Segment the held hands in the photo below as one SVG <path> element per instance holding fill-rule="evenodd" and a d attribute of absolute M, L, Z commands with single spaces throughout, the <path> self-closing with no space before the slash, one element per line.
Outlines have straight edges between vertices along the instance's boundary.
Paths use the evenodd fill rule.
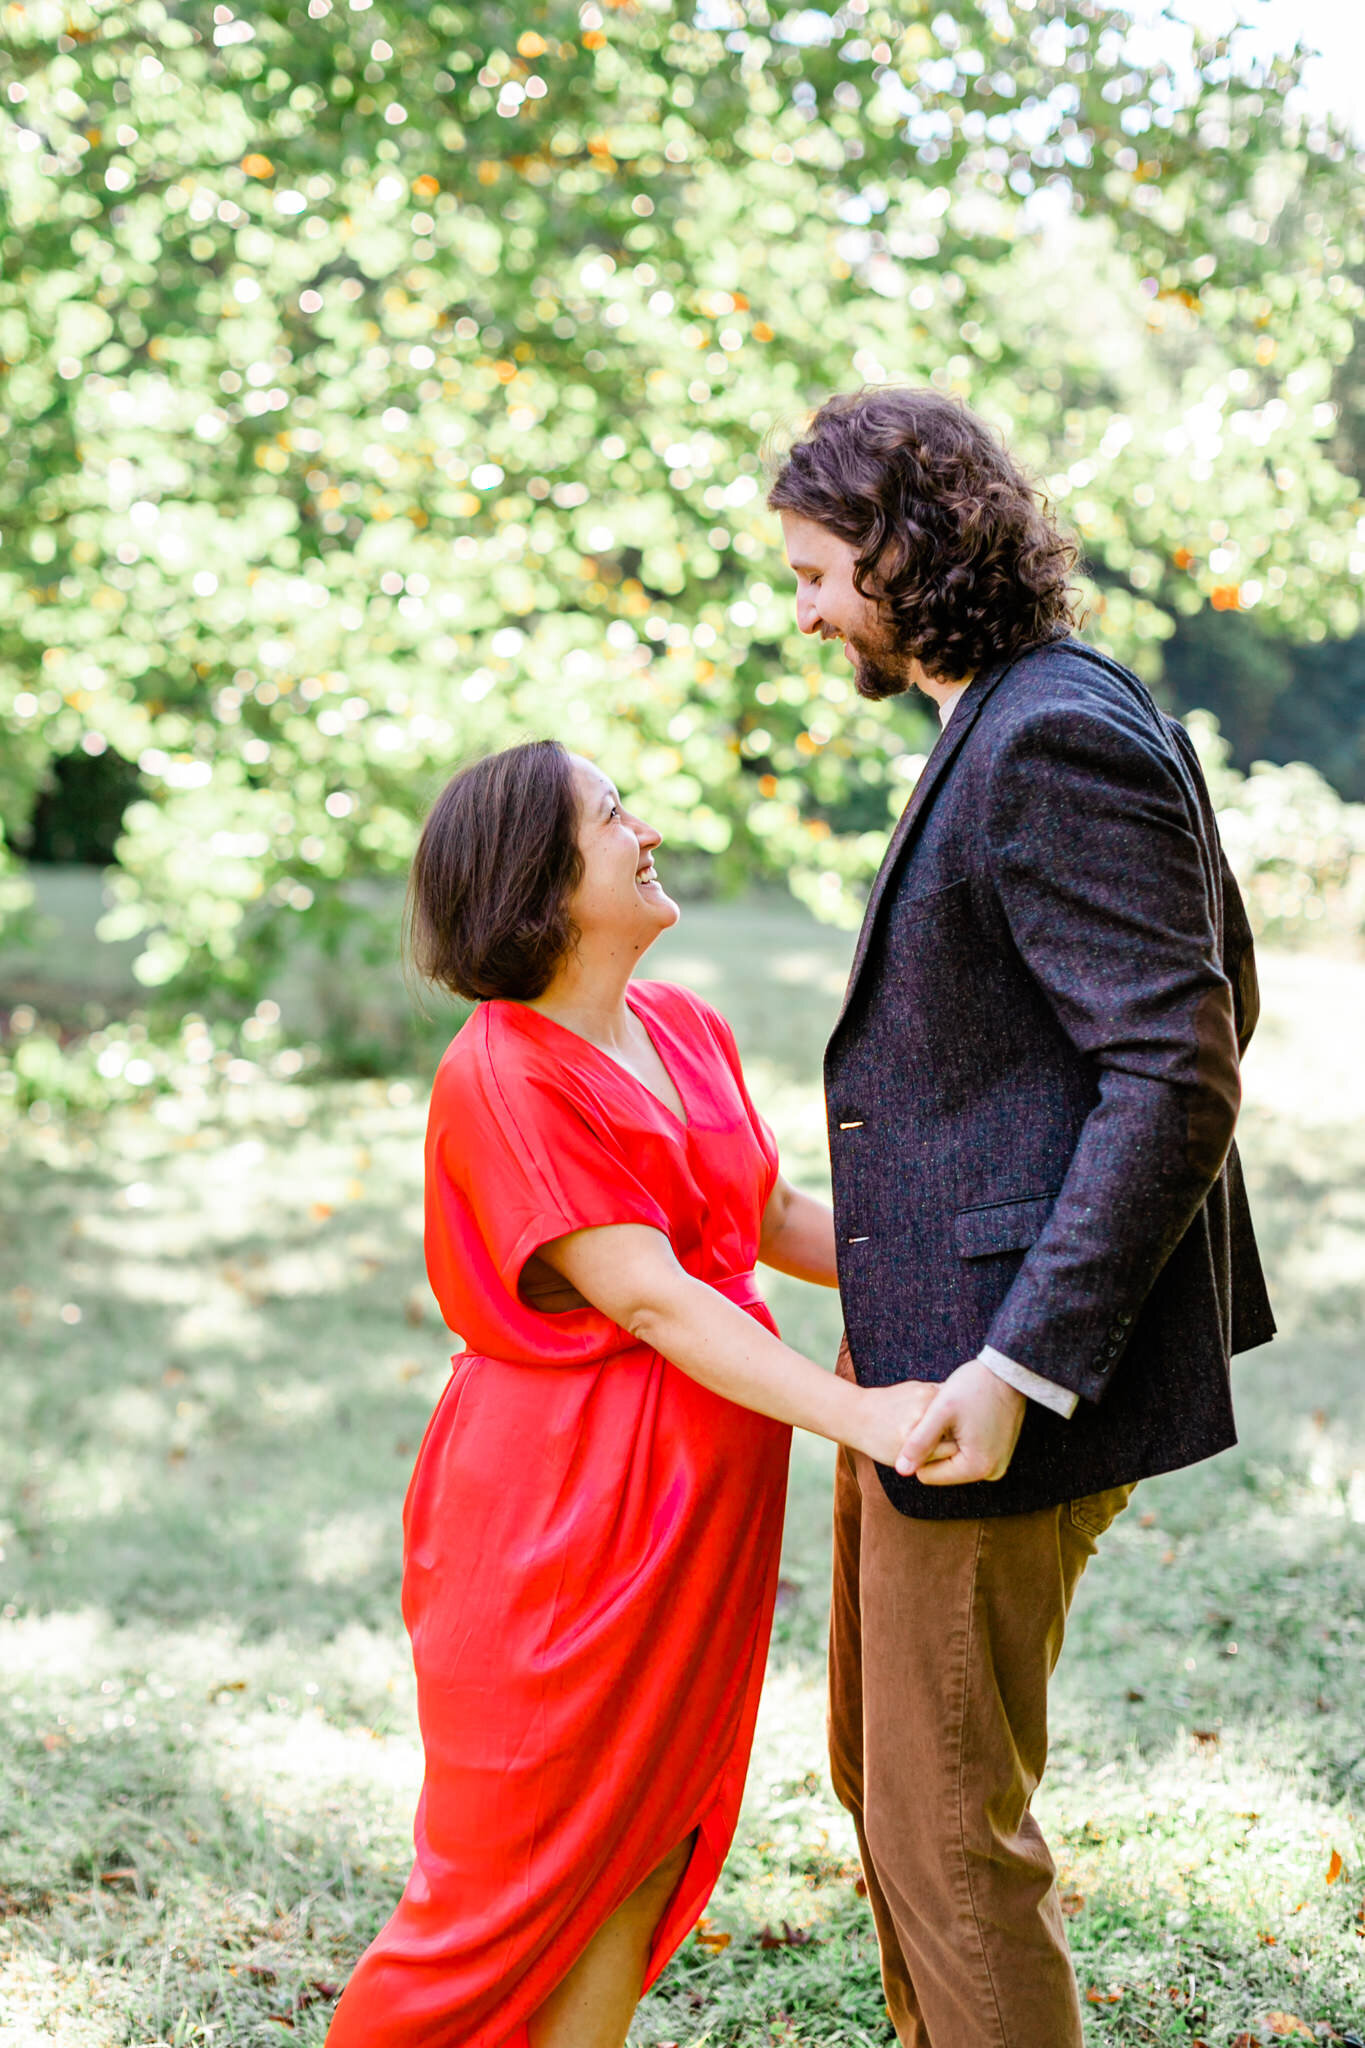
<path fill-rule="evenodd" d="M 960 1365 L 941 1386 L 918 1386 L 915 1391 L 930 1395 L 893 1458 L 897 1473 L 916 1476 L 925 1485 L 942 1486 L 1001 1479 L 1009 1467 L 1027 1407 L 1026 1397 L 1001 1379 L 984 1364 L 975 1359 Z"/>
<path fill-rule="evenodd" d="M 852 1446 L 884 1465 L 895 1465 L 904 1445 L 915 1431 L 941 1390 L 933 1383 L 908 1381 L 888 1387 L 860 1389 L 858 1394 L 860 1431 Z"/>

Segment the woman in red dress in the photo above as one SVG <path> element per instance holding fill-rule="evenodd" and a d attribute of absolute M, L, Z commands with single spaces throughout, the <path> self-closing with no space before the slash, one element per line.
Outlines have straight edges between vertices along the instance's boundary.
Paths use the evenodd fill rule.
<path fill-rule="evenodd" d="M 434 1083 L 427 1140 L 427 1264 L 442 1313 L 464 1344 L 421 1447 L 406 1504 L 403 1609 L 413 1646 L 425 1764 L 411 1876 L 397 1911 L 362 1958 L 333 2018 L 328 2048 L 621 2048 L 636 2004 L 706 1905 L 735 1828 L 758 1705 L 778 1567 L 791 1423 L 894 1461 L 932 1388 L 857 1389 L 782 1345 L 753 1277 L 756 1259 L 824 1285 L 836 1284 L 831 1213 L 781 1179 L 773 1138 L 750 1103 L 729 1026 L 699 998 L 670 984 L 630 980 L 641 953 L 679 915 L 653 871 L 659 834 L 627 813 L 601 771 L 548 742 L 515 748 L 461 771 L 434 806 L 413 868 L 412 941 L 422 971 L 480 1004 L 450 1046 Z"/>

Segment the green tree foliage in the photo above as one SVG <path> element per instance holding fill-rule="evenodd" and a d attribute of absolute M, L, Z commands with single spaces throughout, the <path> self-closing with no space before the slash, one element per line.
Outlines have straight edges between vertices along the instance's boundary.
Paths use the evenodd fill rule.
<path fill-rule="evenodd" d="M 1294 66 L 1251 70 L 1226 43 L 1193 44 L 1174 66 L 1138 46 L 1127 11 L 1092 0 L 850 0 L 837 15 L 756 0 L 614 6 L 420 0 L 34 0 L 5 10 L 1 347 L 8 469 L 0 489 L 0 800 L 11 844 L 58 757 L 112 751 L 139 768 L 145 794 L 127 810 L 109 936 L 146 933 L 141 980 L 246 994 L 299 935 L 337 933 L 355 876 L 402 868 L 423 806 L 456 760 L 528 733 L 555 732 L 597 754 L 680 848 L 734 873 L 778 873 L 823 913 L 847 916 L 928 744 L 923 714 L 857 703 L 840 664 L 800 639 L 762 488 L 760 441 L 831 389 L 888 377 L 931 380 L 981 406 L 1047 480 L 1093 563 L 1098 636 L 1147 668 L 1174 612 L 1253 607 L 1299 636 L 1356 625 L 1358 487 L 1334 461 L 1332 376 L 1357 343 L 1359 208 L 1340 143 L 1286 110 Z"/>

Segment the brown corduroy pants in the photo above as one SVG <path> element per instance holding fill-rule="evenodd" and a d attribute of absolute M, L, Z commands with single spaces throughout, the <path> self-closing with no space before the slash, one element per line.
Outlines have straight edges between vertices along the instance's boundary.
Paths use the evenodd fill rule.
<path fill-rule="evenodd" d="M 1127 1503 L 1131 1488 L 1121 1488 L 1035 1513 L 982 1519 L 930 1521 L 903 1516 L 888 1502 L 871 1460 L 840 1450 L 836 1482 L 830 1672 L 830 1752 L 834 1789 L 855 1822 L 878 1937 L 888 2009 L 903 2048 L 1082 2048 L 1082 2022 L 1050 1855 L 1030 1806 L 1047 1753 L 1047 1690 L 1074 1590 L 1104 1530 Z"/>

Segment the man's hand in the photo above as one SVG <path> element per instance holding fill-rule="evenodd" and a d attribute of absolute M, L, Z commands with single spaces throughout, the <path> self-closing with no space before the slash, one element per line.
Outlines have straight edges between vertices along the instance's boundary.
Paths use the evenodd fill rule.
<path fill-rule="evenodd" d="M 894 1467 L 903 1476 L 917 1476 L 924 1485 L 940 1486 L 1001 1479 L 1009 1467 L 1027 1407 L 1026 1397 L 1010 1386 L 977 1359 L 960 1365 L 938 1389 L 935 1398 L 903 1441 Z"/>

